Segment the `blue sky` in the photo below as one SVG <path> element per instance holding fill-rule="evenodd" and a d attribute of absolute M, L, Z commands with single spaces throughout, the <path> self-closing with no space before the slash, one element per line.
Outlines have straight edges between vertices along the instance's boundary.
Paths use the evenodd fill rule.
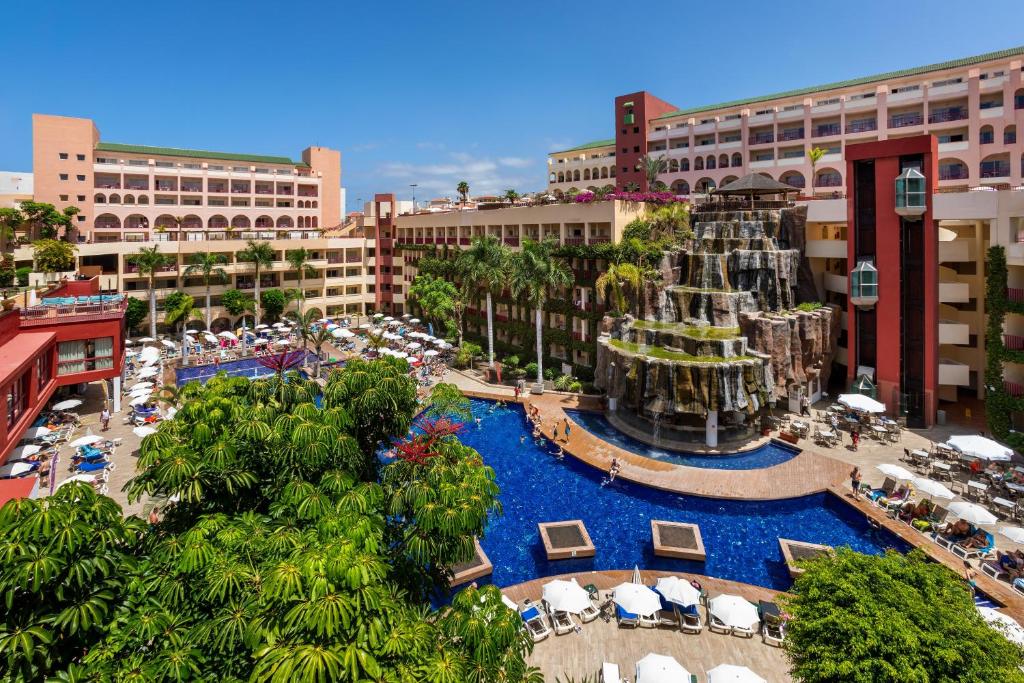
<path fill-rule="evenodd" d="M 452 193 L 458 180 L 467 179 L 475 193 L 514 187 L 522 192 L 544 187 L 546 152 L 610 136 L 613 96 L 643 89 L 684 108 L 951 59 L 1024 44 L 1024 4 L 1019 1 L 899 3 L 863 0 L 853 3 L 728 2 L 722 3 L 531 2 L 276 2 L 218 0 L 159 2 L 10 0 L 3 5 L 6 88 L 0 100 L 0 170 L 31 170 L 31 112 L 93 117 L 106 141 L 293 156 L 312 143 L 341 149 L 350 210 L 374 192 L 391 191 L 407 199 L 411 183 L 418 183 L 417 199 Z"/>

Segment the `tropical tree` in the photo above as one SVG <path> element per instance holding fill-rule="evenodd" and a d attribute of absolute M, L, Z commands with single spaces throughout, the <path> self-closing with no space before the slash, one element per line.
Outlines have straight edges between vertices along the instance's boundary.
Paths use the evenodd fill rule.
<path fill-rule="evenodd" d="M 429 418 L 436 418 L 449 417 L 467 422 L 472 419 L 471 405 L 469 400 L 455 384 L 438 382 L 431 390 L 424 415 Z"/>
<path fill-rule="evenodd" d="M 624 186 L 624 191 L 630 193 L 640 192 L 640 185 L 634 181 L 628 181 Z M 570 191 L 571 194 L 572 187 Z"/>
<path fill-rule="evenodd" d="M 826 153 L 826 150 L 818 146 L 814 146 L 808 150 L 807 156 L 812 168 L 811 184 L 813 188 L 815 173 L 816 165 Z"/>
<path fill-rule="evenodd" d="M 6 252 L 10 241 L 15 237 L 17 229 L 23 224 L 25 219 L 20 210 L 16 208 L 4 207 L 0 207 L 0 252 Z"/>
<path fill-rule="evenodd" d="M 80 208 L 69 206 L 59 212 L 52 204 L 30 201 L 26 201 L 19 204 L 19 208 L 24 218 L 24 223 L 30 227 L 33 237 L 39 239 L 56 239 L 61 236 L 59 231 L 64 230 L 63 239 L 68 239 L 73 226 L 72 218 L 80 213 Z"/>
<path fill-rule="evenodd" d="M 88 484 L 74 483 L 61 486 L 54 494 L 40 499 L 16 498 L 0 508 L 0 593 L 3 597 L 3 608 L 0 612 L 0 668 L 6 681 L 41 681 L 62 670 L 103 635 L 134 571 L 134 556 L 139 547 L 144 525 L 137 517 L 124 518 L 120 506 L 110 498 L 97 494 Z"/>
<path fill-rule="evenodd" d="M 299 249 L 287 250 L 285 253 L 286 260 L 292 268 L 296 271 L 298 285 L 298 289 L 303 297 L 297 300 L 299 310 L 301 313 L 305 294 L 303 283 L 304 277 L 315 277 L 319 273 L 311 264 L 313 257 L 313 252 L 304 248 L 297 248 Z"/>
<path fill-rule="evenodd" d="M 316 356 L 314 377 L 320 377 L 323 355 L 322 349 L 324 345 L 335 342 L 332 333 L 322 326 L 309 334 L 308 338 L 304 338 L 304 348 L 307 341 L 312 343 L 316 352 Z"/>
<path fill-rule="evenodd" d="M 510 205 L 514 205 L 516 201 L 520 200 L 520 194 L 514 189 L 510 188 L 505 191 L 503 195 L 503 199 Z"/>
<path fill-rule="evenodd" d="M 140 275 L 148 277 L 149 304 L 150 336 L 156 338 L 156 285 L 157 277 L 163 268 L 170 264 L 172 257 L 159 251 L 159 244 L 151 247 L 142 247 L 139 254 L 130 255 L 125 258 L 128 263 L 136 266 Z"/>
<path fill-rule="evenodd" d="M 261 270 L 270 267 L 275 259 L 275 252 L 269 242 L 259 242 L 251 239 L 247 241 L 247 248 L 237 253 L 238 261 L 251 263 L 254 270 L 255 284 L 255 306 L 254 310 L 255 318 L 255 324 L 260 324 L 261 318 L 261 308 L 262 300 L 260 291 L 261 285 Z"/>
<path fill-rule="evenodd" d="M 227 281 L 227 274 L 223 266 L 226 262 L 226 257 L 222 254 L 203 252 L 197 252 L 191 256 L 191 262 L 184 271 L 184 276 L 197 275 L 202 277 L 205 288 L 205 329 L 210 330 L 212 313 L 211 300 L 211 286 L 212 282 L 223 283 Z"/>
<path fill-rule="evenodd" d="M 918 549 L 906 555 L 892 551 L 883 556 L 865 555 L 839 548 L 835 554 L 807 561 L 784 607 L 793 616 L 787 627 L 786 647 L 795 680 L 808 682 L 985 681 L 994 682 L 1024 680 L 1019 668 L 1024 662 L 1024 651 L 986 624 L 974 606 L 972 595 L 962 578 L 943 565 L 932 561 Z"/>
<path fill-rule="evenodd" d="M 595 288 L 599 300 L 603 302 L 610 299 L 618 312 L 623 313 L 629 312 L 624 290 L 628 288 L 638 299 L 642 291 L 643 278 L 640 268 L 630 263 L 609 263 L 604 272 L 596 279 Z"/>
<path fill-rule="evenodd" d="M 487 235 L 475 237 L 469 248 L 460 254 L 456 263 L 463 283 L 485 293 L 486 305 L 488 347 L 488 367 L 494 367 L 493 312 L 492 292 L 506 284 L 510 250 L 494 236 Z"/>
<path fill-rule="evenodd" d="M 543 309 L 551 290 L 571 286 L 573 279 L 571 272 L 562 261 L 554 256 L 552 252 L 555 246 L 554 241 L 536 242 L 527 239 L 521 251 L 513 255 L 509 279 L 513 296 L 517 298 L 523 297 L 535 310 L 535 327 L 537 362 L 537 382 L 539 391 L 543 386 Z"/>
<path fill-rule="evenodd" d="M 263 292 L 260 299 L 260 307 L 266 315 L 269 320 L 275 321 L 279 319 L 287 305 L 287 298 L 284 292 L 279 289 L 270 289 Z"/>
<path fill-rule="evenodd" d="M 148 308 L 146 303 L 139 299 L 132 297 L 128 297 L 125 318 L 126 327 L 130 334 L 134 332 L 138 327 L 146 318 L 148 314 Z"/>
<path fill-rule="evenodd" d="M 313 327 L 321 317 L 321 311 L 315 308 L 305 312 L 299 311 L 290 311 L 286 315 L 293 323 L 294 328 L 301 338 L 303 342 L 303 348 L 307 349 L 307 344 L 314 334 Z M 324 329 L 321 325 L 318 329 Z"/>
<path fill-rule="evenodd" d="M 240 290 L 232 288 L 225 291 L 222 296 L 221 300 L 222 304 L 229 314 L 237 316 L 247 312 L 251 312 L 255 310 L 255 302 L 253 298 Z"/>
<path fill-rule="evenodd" d="M 650 191 L 657 191 L 659 185 L 665 185 L 659 180 L 659 176 L 666 171 L 668 167 L 668 163 L 664 155 L 656 157 L 649 154 L 643 157 L 642 162 L 644 175 L 647 182 L 647 186 Z"/>
<path fill-rule="evenodd" d="M 466 204 L 468 200 L 468 195 L 470 191 L 470 187 L 467 181 L 462 181 L 458 182 L 456 189 L 459 195 L 462 205 Z"/>
<path fill-rule="evenodd" d="M 164 301 L 165 319 L 165 323 L 173 329 L 177 329 L 178 324 L 181 324 L 181 329 L 183 332 L 190 317 L 195 307 L 193 296 L 177 291 L 168 295 Z"/>
<path fill-rule="evenodd" d="M 33 258 L 37 272 L 50 273 L 58 273 L 73 270 L 75 265 L 75 255 L 77 248 L 72 243 L 50 239 L 40 239 L 33 243 Z"/>
<path fill-rule="evenodd" d="M 425 316 L 437 325 L 436 327 L 445 329 L 448 334 L 456 334 L 460 345 L 462 341 L 463 317 L 465 302 L 456 286 L 447 280 L 427 274 L 419 274 L 412 282 L 408 291 L 409 298 L 421 308 Z"/>

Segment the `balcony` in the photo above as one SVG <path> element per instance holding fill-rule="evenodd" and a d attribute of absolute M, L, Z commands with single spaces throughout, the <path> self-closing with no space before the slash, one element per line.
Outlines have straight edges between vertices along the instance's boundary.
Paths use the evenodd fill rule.
<path fill-rule="evenodd" d="M 829 239 L 827 240 L 808 240 L 806 243 L 805 252 L 807 257 L 822 258 L 846 258 L 848 254 L 847 245 L 847 240 L 841 240 Z"/>
<path fill-rule="evenodd" d="M 823 278 L 823 283 L 826 290 L 842 294 L 846 294 L 848 290 L 848 281 L 847 276 L 834 274 L 835 273 L 824 273 Z"/>
<path fill-rule="evenodd" d="M 967 262 L 972 260 L 969 240 L 963 239 L 958 239 L 950 241 L 939 241 L 938 248 L 939 262 Z"/>
<path fill-rule="evenodd" d="M 80 322 L 119 318 L 124 316 L 127 306 L 127 298 L 123 298 L 119 301 L 88 304 L 76 304 L 64 306 L 34 306 L 21 309 L 21 320 L 20 324 L 21 328 L 50 325 L 56 322 Z"/>
<path fill-rule="evenodd" d="M 813 132 L 812 137 L 816 138 L 825 137 L 837 136 L 841 134 L 841 125 L 838 123 L 833 123 L 831 124 L 827 124 L 816 126 Z"/>
<path fill-rule="evenodd" d="M 845 132 L 848 134 L 852 134 L 876 131 L 877 129 L 877 119 L 862 119 L 849 122 L 846 126 Z"/>
<path fill-rule="evenodd" d="M 939 334 L 939 344 L 956 345 L 967 345 L 970 341 L 970 328 L 967 324 L 949 320 L 940 320 L 938 332 Z"/>
<path fill-rule="evenodd" d="M 923 125 L 924 121 L 923 113 L 906 113 L 894 115 L 889 118 L 889 128 L 898 128 Z"/>
<path fill-rule="evenodd" d="M 980 166 L 980 178 L 1008 178 L 1010 175 L 1010 165 L 1009 161 L 1002 160 L 994 161 L 982 162 Z"/>
<path fill-rule="evenodd" d="M 1024 336 L 1016 335 L 1003 335 L 1003 343 L 1005 348 L 1009 350 L 1020 351 L 1024 351 Z"/>
<path fill-rule="evenodd" d="M 802 140 L 804 137 L 804 131 L 803 127 L 798 129 L 790 129 L 779 131 L 778 140 L 781 141 Z"/>
<path fill-rule="evenodd" d="M 1011 396 L 1017 398 L 1024 397 L 1024 384 L 1013 382 L 1008 382 L 1004 381 L 1004 390 Z"/>
<path fill-rule="evenodd" d="M 967 180 L 969 177 L 969 173 L 967 168 L 963 166 L 939 166 L 939 181 L 956 180 Z"/>
<path fill-rule="evenodd" d="M 774 142 L 774 134 L 770 132 L 763 133 L 751 134 L 748 139 L 748 143 L 752 145 L 769 144 Z"/>
<path fill-rule="evenodd" d="M 612 239 L 608 236 L 591 236 L 588 240 L 588 244 L 591 245 L 606 243 L 610 243 Z"/>
<path fill-rule="evenodd" d="M 504 244 L 511 247 L 520 247 L 520 241 L 519 237 L 505 237 L 503 240 Z"/>
<path fill-rule="evenodd" d="M 970 299 L 970 291 L 968 283 L 954 282 L 939 282 L 939 301 L 942 303 L 967 303 Z"/>
<path fill-rule="evenodd" d="M 1024 303 L 1024 288 L 1007 288 L 1007 298 L 1010 302 L 1017 303 Z"/>
<path fill-rule="evenodd" d="M 951 107 L 953 108 L 938 109 L 931 112 L 928 117 L 928 123 L 941 123 L 965 120 L 968 118 L 968 112 L 966 107 Z"/>
<path fill-rule="evenodd" d="M 572 246 L 582 245 L 586 242 L 583 237 L 566 237 L 563 241 L 563 245 Z"/>
<path fill-rule="evenodd" d="M 969 386 L 970 382 L 970 366 L 954 360 L 946 358 L 942 358 L 939 362 L 938 373 L 938 381 L 940 385 L 963 386 Z"/>

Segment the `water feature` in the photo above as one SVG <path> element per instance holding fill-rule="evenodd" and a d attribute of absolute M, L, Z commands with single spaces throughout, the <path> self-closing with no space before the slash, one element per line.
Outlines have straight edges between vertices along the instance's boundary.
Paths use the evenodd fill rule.
<path fill-rule="evenodd" d="M 530 428 L 519 406 L 496 408 L 488 401 L 472 400 L 473 413 L 481 419 L 481 426 L 467 426 L 459 439 L 481 452 L 484 462 L 495 469 L 505 514 L 493 516 L 481 545 L 494 565 L 493 583 L 504 586 L 558 573 L 631 568 L 635 565 L 651 569 L 704 574 L 783 590 L 792 585 L 777 541 L 779 537 L 834 546 L 849 546 L 861 552 L 880 553 L 887 547 L 907 548 L 893 534 L 869 528 L 862 514 L 828 493 L 779 501 L 734 501 L 684 496 L 651 489 L 620 480 L 601 486 L 606 474 L 567 456 L 561 460 L 550 454 L 555 448 L 545 440 L 538 445 L 530 437 Z M 596 547 L 595 558 L 547 562 L 536 526 L 539 522 L 582 519 Z M 653 556 L 650 519 L 698 523 L 707 551 L 707 562 L 684 561 Z"/>
<path fill-rule="evenodd" d="M 693 207 L 693 237 L 680 248 L 664 253 L 661 266 L 663 283 L 648 320 L 604 319 L 605 334 L 599 336 L 595 381 L 611 397 L 609 418 L 636 427 L 655 442 L 701 442 L 714 447 L 720 436 L 729 440 L 749 439 L 757 433 L 761 416 L 773 402 L 785 400 L 792 391 L 805 391 L 811 382 L 825 383 L 836 344 L 839 317 L 836 309 L 797 310 L 798 294 L 808 289 L 800 284 L 806 260 L 800 248 L 806 219 L 806 206 L 763 210 L 719 211 L 711 204 Z"/>

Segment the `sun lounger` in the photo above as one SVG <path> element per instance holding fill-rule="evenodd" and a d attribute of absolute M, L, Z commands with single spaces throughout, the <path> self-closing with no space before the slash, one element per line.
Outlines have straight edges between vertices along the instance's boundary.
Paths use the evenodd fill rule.
<path fill-rule="evenodd" d="M 704 626 L 699 609 L 695 604 L 689 606 L 680 608 L 679 612 L 681 619 L 680 627 L 683 632 L 697 634 L 702 633 Z"/>
<path fill-rule="evenodd" d="M 618 627 L 631 627 L 636 628 L 639 624 L 639 615 L 627 611 L 617 604 L 615 604 L 616 619 Z"/>
<path fill-rule="evenodd" d="M 605 662 L 602 666 L 599 679 L 599 683 L 622 683 L 622 680 L 620 676 L 619 668 L 617 664 Z"/>
<path fill-rule="evenodd" d="M 520 615 L 523 620 L 525 626 L 531 635 L 535 643 L 543 640 L 551 634 L 551 630 L 544 616 L 536 606 L 528 605 L 524 609 L 520 611 Z"/>
<path fill-rule="evenodd" d="M 1009 580 L 1009 575 L 996 560 L 986 560 L 980 563 L 982 572 L 996 580 Z"/>
<path fill-rule="evenodd" d="M 733 627 L 726 624 L 709 611 L 708 628 L 710 632 L 722 633 L 727 635 L 732 633 Z"/>
<path fill-rule="evenodd" d="M 950 536 L 943 535 L 936 532 L 933 535 L 933 540 L 942 548 L 952 551 L 953 546 L 961 539 L 956 539 Z"/>
<path fill-rule="evenodd" d="M 659 593 L 661 604 L 661 609 L 654 615 L 658 621 L 657 625 L 670 628 L 679 628 L 679 618 L 674 606 L 666 601 Z M 657 593 L 658 591 L 653 587 L 651 588 Z"/>
<path fill-rule="evenodd" d="M 784 622 L 779 607 L 776 603 L 767 601 L 759 601 L 759 609 L 762 619 L 762 625 L 761 629 L 762 637 L 762 641 L 766 644 L 779 646 L 781 647 L 785 640 Z"/>
<path fill-rule="evenodd" d="M 107 468 L 113 469 L 113 463 L 107 460 L 99 460 L 101 461 L 89 462 L 84 462 L 80 463 L 75 467 L 75 471 L 79 473 L 84 473 L 98 471 Z"/>
<path fill-rule="evenodd" d="M 592 602 L 588 607 L 578 614 L 579 618 L 582 623 L 588 623 L 594 620 L 600 615 L 600 611 L 596 605 Z M 593 601 L 597 595 L 597 589 L 591 583 L 584 587 L 585 588 Z M 576 579 L 574 577 L 571 582 L 576 583 Z M 589 589 L 593 587 L 593 592 Z"/>
<path fill-rule="evenodd" d="M 897 483 L 895 479 L 887 477 L 884 481 L 882 487 L 879 489 L 875 489 L 869 492 L 867 496 L 871 501 L 876 502 L 883 497 L 889 497 L 895 488 Z"/>
<path fill-rule="evenodd" d="M 993 535 L 989 532 L 985 532 L 986 542 L 985 546 L 978 548 L 967 548 L 959 544 L 953 545 L 952 552 L 956 555 L 964 559 L 979 558 L 985 558 L 991 555 L 994 550 L 995 544 Z"/>
<path fill-rule="evenodd" d="M 545 602 L 544 606 L 553 627 L 556 635 L 561 635 L 573 632 L 577 625 L 568 612 L 557 610 L 552 610 Z"/>

